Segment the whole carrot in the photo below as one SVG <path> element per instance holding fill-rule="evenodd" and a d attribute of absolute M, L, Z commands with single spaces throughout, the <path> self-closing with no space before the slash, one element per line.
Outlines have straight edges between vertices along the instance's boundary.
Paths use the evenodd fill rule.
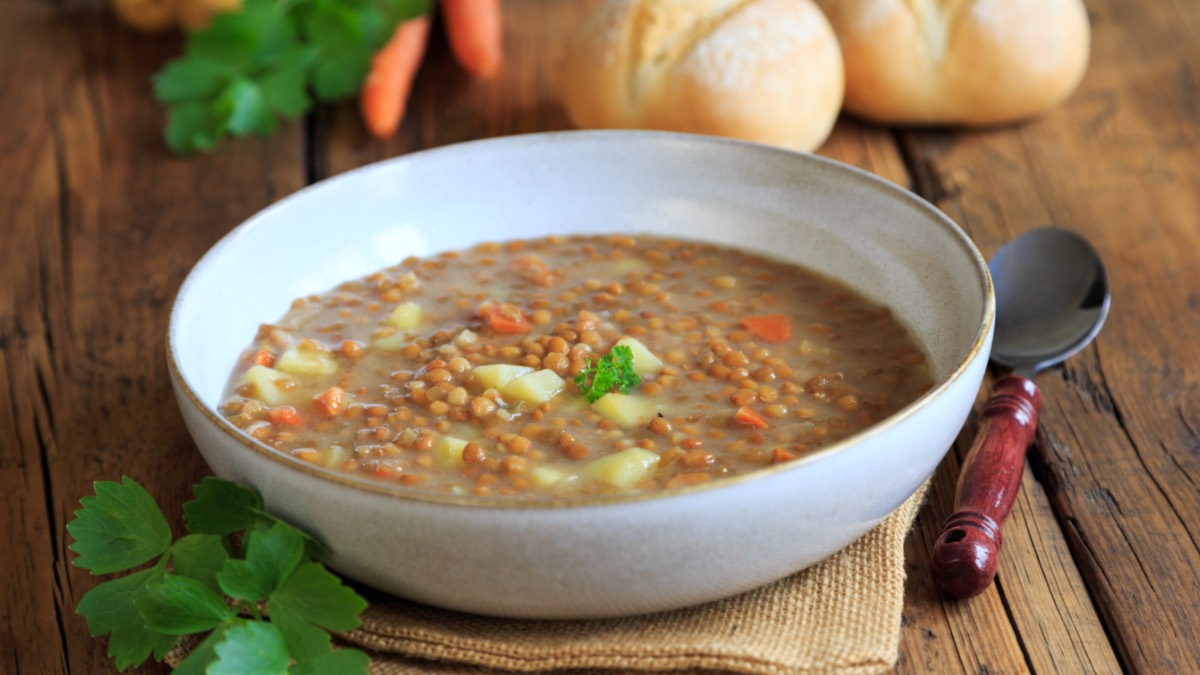
<path fill-rule="evenodd" d="M 503 26 L 500 0 L 442 0 L 441 6 L 448 39 L 455 58 L 467 72 L 480 77 L 489 77 L 498 72 L 503 60 Z"/>
<path fill-rule="evenodd" d="M 398 25 L 391 38 L 375 55 L 360 93 L 361 114 L 368 131 L 377 138 L 385 139 L 393 135 L 402 120 L 413 81 L 425 50 L 430 26 L 430 18 L 424 15 L 403 22 Z"/>

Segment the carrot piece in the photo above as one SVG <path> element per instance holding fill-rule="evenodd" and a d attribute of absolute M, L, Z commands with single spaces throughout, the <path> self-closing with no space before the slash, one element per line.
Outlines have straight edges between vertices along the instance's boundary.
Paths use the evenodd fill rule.
<path fill-rule="evenodd" d="M 511 265 L 511 269 L 520 277 L 540 286 L 549 287 L 554 284 L 554 273 L 540 258 L 533 254 L 528 254 L 515 259 Z"/>
<path fill-rule="evenodd" d="M 768 422 L 758 413 L 752 409 L 741 405 L 735 413 L 734 418 L 736 422 L 745 426 L 762 429 L 769 426 Z"/>
<path fill-rule="evenodd" d="M 323 414 L 328 417 L 336 416 L 342 412 L 344 404 L 344 390 L 337 386 L 333 386 L 314 397 L 313 402 L 315 407 Z"/>
<path fill-rule="evenodd" d="M 786 315 L 778 314 L 744 317 L 741 321 L 741 326 L 745 328 L 758 338 L 771 343 L 785 342 L 790 339 L 792 334 L 792 322 Z"/>
<path fill-rule="evenodd" d="M 279 425 L 300 426 L 304 424 L 304 420 L 294 407 L 285 405 L 270 409 L 268 412 L 268 418 L 271 423 Z"/>
<path fill-rule="evenodd" d="M 253 355 L 251 360 L 254 365 L 259 365 L 267 367 L 272 367 L 275 363 L 275 356 L 268 350 L 264 349 L 260 349 Z"/>
<path fill-rule="evenodd" d="M 490 329 L 498 333 L 505 334 L 521 334 L 530 332 L 533 327 L 520 309 L 510 304 L 503 304 L 495 302 L 487 302 L 480 307 L 478 312 Z"/>
<path fill-rule="evenodd" d="M 382 478 L 391 477 L 401 472 L 398 467 L 388 464 L 381 463 L 376 466 L 373 472 L 374 477 Z"/>
<path fill-rule="evenodd" d="M 360 108 L 365 125 L 370 133 L 379 139 L 386 139 L 394 134 L 403 117 L 411 87 L 426 47 L 430 24 L 429 16 L 423 15 L 399 24 L 390 39 L 373 57 L 370 69 L 363 83 L 360 94 Z"/>
<path fill-rule="evenodd" d="M 790 451 L 782 447 L 777 447 L 772 450 L 772 463 L 783 463 L 795 459 L 796 455 Z"/>
<path fill-rule="evenodd" d="M 500 0 L 442 0 L 441 6 L 448 39 L 455 58 L 468 73 L 481 77 L 491 77 L 499 71 L 503 60 L 503 26 Z"/>

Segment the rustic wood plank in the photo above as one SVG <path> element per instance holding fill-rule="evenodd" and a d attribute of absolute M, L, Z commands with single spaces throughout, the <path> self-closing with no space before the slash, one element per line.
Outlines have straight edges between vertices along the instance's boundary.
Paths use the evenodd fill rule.
<path fill-rule="evenodd" d="M 121 27 L 95 3 L 67 10 L 38 2 L 19 0 L 0 4 L 0 59 L 19 76 L 0 79 L 0 105 L 17 124 L 0 125 L 0 223 L 4 224 L 0 263 L 0 489 L 6 513 L 16 514 L 2 536 L 8 545 L 0 565 L 6 583 L 4 616 L 0 622 L 0 673 L 115 672 L 103 641 L 92 639 L 74 607 L 99 580 L 71 566 L 65 524 L 95 480 L 131 475 L 149 488 L 175 523 L 190 484 L 206 471 L 185 430 L 170 390 L 163 341 L 170 302 L 187 269 L 214 241 L 248 215 L 304 184 L 301 125 L 284 128 L 268 141 L 250 140 L 227 145 L 208 156 L 184 159 L 169 157 L 161 140 L 162 112 L 149 95 L 149 75 L 179 50 L 179 37 L 146 38 Z M 155 664 L 144 672 L 163 672 Z"/>
<path fill-rule="evenodd" d="M 918 185 L 975 237 L 987 254 L 1019 232 L 1048 222 L 1070 227 L 1090 237 L 1113 267 L 1114 311 L 1096 345 L 1064 367 L 1038 377 L 1047 402 L 1032 459 L 1093 598 L 1124 667 L 1143 672 L 1188 672 L 1200 670 L 1200 653 L 1195 647 L 1196 598 L 1200 596 L 1198 530 L 1200 479 L 1196 416 L 1198 354 L 1193 339 L 1200 324 L 1195 308 L 1200 275 L 1195 261 L 1200 239 L 1200 158 L 1197 154 L 1200 82 L 1200 5 L 1168 1 L 1131 5 L 1114 0 L 1089 1 L 1094 28 L 1093 61 L 1081 90 L 1061 110 L 1018 128 L 945 135 L 927 131 L 907 136 L 909 152 L 918 159 Z M 1031 579 L 1002 563 L 1000 585 L 1011 602 L 1018 597 L 1008 589 Z M 1062 609 L 1052 603 L 1032 603 L 1013 614 L 1017 621 Z M 1023 637 L 1028 646 L 1040 637 L 1031 632 Z"/>

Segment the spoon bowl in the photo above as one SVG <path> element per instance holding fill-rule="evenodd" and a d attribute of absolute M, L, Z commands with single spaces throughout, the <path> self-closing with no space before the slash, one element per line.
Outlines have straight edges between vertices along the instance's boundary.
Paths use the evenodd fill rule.
<path fill-rule="evenodd" d="M 983 592 L 995 576 L 1002 539 L 1001 528 L 1014 502 L 1023 471 L 1025 454 L 1034 439 L 1042 397 L 1032 378 L 1041 370 L 1057 364 L 1086 347 L 1101 330 L 1111 303 L 1107 272 L 1099 255 L 1084 238 L 1066 229 L 1048 227 L 1029 231 L 1002 248 L 988 264 L 995 290 L 997 316 L 991 361 L 1014 372 L 998 380 L 992 395 L 982 410 L 979 430 L 960 472 L 953 514 L 947 519 L 933 550 L 932 562 L 935 580 L 942 590 L 955 597 L 969 597 Z"/>
<path fill-rule="evenodd" d="M 1002 248 L 989 263 L 996 293 L 997 321 L 991 360 L 1025 377 L 1029 377 L 1070 357 L 1085 347 L 1100 331 L 1110 306 L 1107 272 L 1102 260 L 1088 241 L 1072 231 L 1054 227 L 1045 227 L 1028 232 Z"/>

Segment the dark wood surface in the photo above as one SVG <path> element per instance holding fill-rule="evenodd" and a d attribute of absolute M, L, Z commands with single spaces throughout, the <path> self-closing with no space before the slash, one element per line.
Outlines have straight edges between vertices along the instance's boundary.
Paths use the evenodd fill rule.
<path fill-rule="evenodd" d="M 976 598 L 956 602 L 939 594 L 929 573 L 930 551 L 951 506 L 959 463 L 975 430 L 974 416 L 936 474 L 930 498 L 907 543 L 908 579 L 898 673 L 1200 672 L 1200 189 L 1200 4 L 1190 0 L 1086 0 L 1094 31 L 1091 64 L 1082 87 L 1064 106 L 1028 124 L 985 130 L 898 130 L 842 119 L 821 153 L 865 168 L 923 195 L 963 226 L 987 257 L 1023 230 L 1052 223 L 1084 233 L 1107 260 L 1115 298 L 1108 322 L 1095 345 L 1036 379 L 1046 402 L 1005 536 L 996 582 Z M 0 601 L 0 673 L 105 673 L 115 669 L 73 608 L 95 580 L 71 565 L 64 525 L 93 480 L 135 476 L 174 514 L 205 467 L 191 445 L 171 394 L 163 355 L 170 300 L 190 266 L 229 229 L 261 208 L 311 182 L 378 159 L 443 144 L 497 135 L 570 128 L 554 96 L 554 67 L 562 39 L 592 0 L 507 0 L 507 66 L 495 81 L 472 82 L 450 61 L 444 41 L 435 37 L 400 134 L 386 143 L 368 139 L 351 104 L 325 107 L 266 138 L 226 143 L 208 155 L 172 158 L 161 143 L 162 111 L 149 94 L 149 76 L 181 47 L 178 34 L 150 38 L 126 30 L 93 0 L 0 0 L 0 517 Z"/>

